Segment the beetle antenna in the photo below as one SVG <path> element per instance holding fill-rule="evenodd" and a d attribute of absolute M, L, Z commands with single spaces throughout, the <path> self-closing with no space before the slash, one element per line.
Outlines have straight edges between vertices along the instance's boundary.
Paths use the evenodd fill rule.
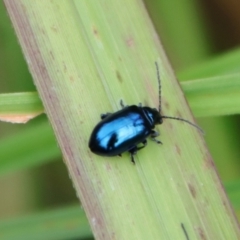
<path fill-rule="evenodd" d="M 155 62 L 157 74 L 157 76 L 159 88 L 158 91 L 159 89 L 159 110 L 158 108 L 160 114 L 161 112 L 161 83 L 160 76 L 159 67 L 157 62 Z"/>
<path fill-rule="evenodd" d="M 175 117 L 166 116 L 162 116 L 160 117 L 162 118 L 171 119 L 185 122 L 192 126 L 196 128 L 203 134 L 204 134 L 204 131 L 197 125 L 187 120 L 181 118 Z M 159 67 L 157 61 L 155 63 L 156 66 L 157 76 L 159 88 L 159 112 L 161 116 L 161 84 L 160 74 Z"/>
<path fill-rule="evenodd" d="M 181 118 L 175 117 L 165 116 L 161 116 L 161 118 L 171 119 L 185 122 L 192 126 L 196 128 L 203 134 L 204 134 L 204 131 L 197 125 L 187 120 Z"/>

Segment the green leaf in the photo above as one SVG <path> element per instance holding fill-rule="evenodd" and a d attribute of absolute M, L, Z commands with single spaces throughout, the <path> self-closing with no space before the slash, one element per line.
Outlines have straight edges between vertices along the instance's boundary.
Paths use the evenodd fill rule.
<path fill-rule="evenodd" d="M 90 132 L 98 121 L 99 114 L 107 111 L 112 112 L 119 109 L 119 100 L 123 99 L 128 105 L 142 101 L 144 105 L 158 107 L 158 92 L 154 62 L 158 61 L 162 78 L 163 111 L 165 115 L 180 116 L 193 121 L 191 113 L 155 32 L 143 4 L 135 1 L 35 1 L 25 0 L 13 1 L 9 0 L 5 2 L 18 37 L 49 119 L 52 125 L 78 196 L 80 197 L 96 239 L 186 239 L 185 229 L 190 239 L 199 239 L 203 236 L 210 239 L 239 239 L 239 229 L 230 205 L 220 182 L 203 138 L 197 130 L 181 122 L 167 120 L 161 130 L 162 147 L 150 142 L 148 147 L 137 154 L 135 167 L 131 164 L 127 153 L 121 159 L 96 156 L 90 152 L 87 146 Z"/>
<path fill-rule="evenodd" d="M 5 121 L 16 123 L 25 123 L 32 118 L 33 118 L 39 115 L 39 114 L 43 113 L 43 107 L 38 95 L 36 92 L 27 92 L 23 93 L 0 94 L 0 120 Z"/>
<path fill-rule="evenodd" d="M 11 135 L 5 138 L 1 139 L 0 144 L 0 174 L 3 175 L 13 171 L 22 170 L 31 167 L 40 165 L 53 160 L 58 156 L 60 156 L 60 152 L 58 147 L 50 125 L 47 121 L 41 123 L 35 124 L 33 126 L 25 128 L 17 134 Z"/>
<path fill-rule="evenodd" d="M 46 239 L 50 240 L 83 239 L 88 238 L 92 236 L 91 231 L 83 210 L 78 207 L 80 206 L 73 206 L 54 210 L 50 210 L 43 212 L 21 217 L 8 220 L 4 220 L 0 221 L 0 240 L 18 240 L 22 239 L 27 240 L 39 240 Z"/>
<path fill-rule="evenodd" d="M 179 72 L 178 76 L 180 80 L 190 80 L 204 78 L 216 77 L 226 75 L 226 76 L 230 75 L 235 75 L 235 76 L 240 74 L 239 66 L 240 54 L 240 48 L 231 51 L 223 54 L 219 56 L 213 57 L 210 59 L 196 65 L 188 68 Z"/>
<path fill-rule="evenodd" d="M 193 111 L 195 116 L 200 117 L 216 116 L 225 115 L 236 114 L 240 113 L 240 73 L 233 75 L 225 75 L 208 78 L 182 82 L 181 85 L 187 98 L 189 101 L 190 106 Z"/>

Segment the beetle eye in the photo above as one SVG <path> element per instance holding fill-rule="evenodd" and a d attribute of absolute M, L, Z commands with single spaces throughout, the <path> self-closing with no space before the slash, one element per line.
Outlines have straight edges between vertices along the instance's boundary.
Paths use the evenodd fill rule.
<path fill-rule="evenodd" d="M 159 119 L 158 123 L 161 124 L 163 123 L 163 119 L 160 115 L 159 118 Z"/>
<path fill-rule="evenodd" d="M 163 122 L 163 120 L 161 116 L 157 110 L 156 113 L 154 115 L 154 123 L 157 124 L 162 124 Z"/>
<path fill-rule="evenodd" d="M 163 119 L 160 113 L 155 109 L 153 110 L 155 110 L 154 113 L 154 123 L 157 124 L 162 124 L 163 123 Z"/>

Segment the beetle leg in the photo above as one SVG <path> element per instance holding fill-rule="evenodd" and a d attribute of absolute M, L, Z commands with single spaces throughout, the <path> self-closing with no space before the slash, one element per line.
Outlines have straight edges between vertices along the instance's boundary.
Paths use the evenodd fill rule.
<path fill-rule="evenodd" d="M 130 155 L 131 153 L 131 161 L 134 165 L 135 163 L 134 156 L 137 152 L 137 148 L 135 145 L 131 150 L 129 150 Z"/>
<path fill-rule="evenodd" d="M 146 139 L 142 142 L 143 146 L 142 147 L 138 147 L 138 151 L 139 150 L 143 148 L 147 145 L 147 140 Z"/>
<path fill-rule="evenodd" d="M 146 139 L 142 142 L 143 146 L 139 147 L 135 146 L 131 149 L 130 148 L 129 152 L 131 155 L 131 161 L 134 165 L 135 163 L 134 156 L 137 152 L 138 151 L 143 148 L 147 145 L 147 140 Z"/>
<path fill-rule="evenodd" d="M 110 115 L 112 113 L 104 113 L 106 114 L 102 114 L 101 113 L 100 118 L 103 119 Z"/>
<path fill-rule="evenodd" d="M 152 140 L 159 144 L 161 144 L 163 143 L 155 138 L 160 135 L 159 134 L 157 131 L 152 130 L 151 132 L 151 136 L 150 136 Z"/>
<path fill-rule="evenodd" d="M 124 105 L 122 98 L 120 101 L 120 106 L 123 108 L 127 107 L 127 105 Z"/>
<path fill-rule="evenodd" d="M 135 166 L 134 154 L 136 153 L 131 153 L 131 161 Z"/>

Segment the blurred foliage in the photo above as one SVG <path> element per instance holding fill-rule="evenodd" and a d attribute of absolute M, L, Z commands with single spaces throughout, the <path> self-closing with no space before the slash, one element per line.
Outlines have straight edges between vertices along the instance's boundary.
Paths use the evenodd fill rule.
<path fill-rule="evenodd" d="M 207 60 L 218 56 L 238 46 L 240 42 L 240 33 L 235 29 L 240 29 L 240 3 L 233 0 L 227 1 L 208 0 L 200 1 L 162 1 L 146 0 L 145 3 L 154 24 L 177 75 L 184 81 L 184 74 L 189 75 L 193 78 L 210 77 L 195 71 L 190 74 L 191 70 Z M 41 117 L 26 125 L 14 125 L 0 122 L 1 143 L 5 144 L 9 141 L 13 141 L 11 148 L 5 150 L 14 151 L 16 139 L 23 144 L 18 149 L 27 162 L 32 160 L 32 165 L 38 166 L 33 175 L 31 170 L 22 168 L 21 174 L 4 175 L 0 180 L 1 195 L 9 196 L 10 201 L 6 198 L 0 198 L 0 217 L 23 214 L 39 207 L 53 206 L 62 204 L 58 195 L 64 195 L 66 204 L 76 201 L 74 190 L 70 188 L 71 184 L 56 145 L 54 146 L 55 152 L 50 158 L 41 162 L 49 164 L 44 168 L 39 166 L 38 159 L 45 156 L 47 143 L 53 136 L 48 136 L 44 139 L 39 138 L 42 132 L 41 125 L 45 128 L 49 128 L 46 117 Z M 225 116 L 227 117 L 202 118 L 197 120 L 206 133 L 206 140 L 209 148 L 221 177 L 238 216 L 240 218 L 240 190 L 240 163 L 239 158 L 240 152 L 239 116 Z M 10 22 L 4 6 L 1 1 L 0 6 L 0 79 L 3 79 L 0 83 L 1 93 L 12 92 L 31 91 L 35 89 Z M 34 144 L 42 144 L 43 152 L 34 151 L 30 152 L 24 152 L 24 145 L 35 146 Z M 215 76 L 222 74 L 222 67 L 217 67 L 208 75 Z M 51 200 L 45 202 L 46 195 L 38 193 L 44 193 L 44 189 L 51 189 L 48 196 Z M 8 195 L 10 189 L 18 194 L 14 199 Z M 56 181 L 60 183 L 61 189 L 55 189 Z M 55 181 L 43 181 L 43 178 L 51 179 L 55 178 Z M 226 73 L 231 74 L 237 70 L 233 70 Z M 16 164 L 13 168 L 17 168 L 18 160 Z M 57 159 L 61 161 L 49 161 Z M 24 135 L 29 137 L 20 138 Z M 50 169 L 61 169 L 56 171 Z"/>

